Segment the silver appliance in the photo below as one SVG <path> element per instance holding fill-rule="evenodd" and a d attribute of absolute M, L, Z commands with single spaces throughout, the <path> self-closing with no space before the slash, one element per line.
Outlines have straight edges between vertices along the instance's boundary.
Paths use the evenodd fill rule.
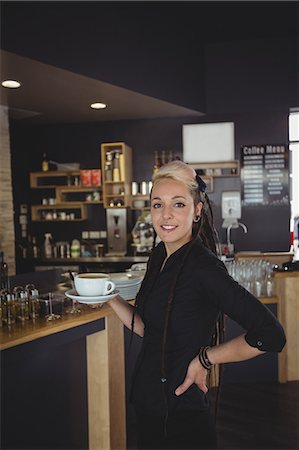
<path fill-rule="evenodd" d="M 126 255 L 127 251 L 127 212 L 126 208 L 107 208 L 106 211 L 107 233 L 108 245 L 108 252 L 105 256 L 122 256 Z"/>

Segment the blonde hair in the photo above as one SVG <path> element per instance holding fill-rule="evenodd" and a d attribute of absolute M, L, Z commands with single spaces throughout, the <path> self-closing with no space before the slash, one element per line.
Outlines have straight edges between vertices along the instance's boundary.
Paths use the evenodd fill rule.
<path fill-rule="evenodd" d="M 171 179 L 183 183 L 187 188 L 192 196 L 194 200 L 195 206 L 199 201 L 203 201 L 200 197 L 200 193 L 198 189 L 198 184 L 195 178 L 196 173 L 192 167 L 180 160 L 174 160 L 162 166 L 154 175 L 152 179 L 153 187 L 157 184 L 157 182 L 163 179 Z"/>

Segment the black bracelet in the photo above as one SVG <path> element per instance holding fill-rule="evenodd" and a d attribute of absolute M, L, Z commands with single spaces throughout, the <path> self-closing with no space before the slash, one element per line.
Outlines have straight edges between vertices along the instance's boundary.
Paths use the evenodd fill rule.
<path fill-rule="evenodd" d="M 199 360 L 201 364 L 206 370 L 210 370 L 211 369 L 213 365 L 210 361 L 207 355 L 207 351 L 210 347 L 208 346 L 206 347 L 201 347 L 198 356 Z"/>

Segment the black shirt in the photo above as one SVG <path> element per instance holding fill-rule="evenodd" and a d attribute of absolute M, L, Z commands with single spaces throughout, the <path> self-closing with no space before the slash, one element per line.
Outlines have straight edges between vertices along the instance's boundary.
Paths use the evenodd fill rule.
<path fill-rule="evenodd" d="M 204 393 L 194 384 L 182 395 L 176 396 L 174 391 L 184 380 L 189 363 L 198 353 L 200 347 L 210 345 L 219 313 L 223 312 L 237 322 L 247 331 L 245 338 L 248 344 L 264 351 L 281 351 L 285 343 L 285 334 L 280 324 L 270 310 L 255 297 L 235 281 L 228 273 L 224 264 L 204 246 L 200 238 L 195 238 L 170 255 L 161 271 L 167 253 L 162 242 L 154 249 L 149 260 L 147 272 L 137 297 L 136 306 L 145 326 L 142 348 L 136 364 L 133 381 L 132 400 L 138 411 L 139 407 L 145 414 L 164 415 L 167 410 L 173 411 L 200 410 L 207 408 L 208 403 Z M 162 342 L 167 303 L 172 294 L 173 296 L 168 326 L 165 358 L 162 358 Z M 166 368 L 166 383 L 161 383 L 163 360 Z"/>

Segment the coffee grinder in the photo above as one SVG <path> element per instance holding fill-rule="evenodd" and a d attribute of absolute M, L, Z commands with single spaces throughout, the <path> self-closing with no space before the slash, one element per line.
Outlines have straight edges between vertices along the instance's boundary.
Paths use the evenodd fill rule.
<path fill-rule="evenodd" d="M 107 208 L 106 211 L 107 233 L 108 247 L 108 252 L 105 256 L 122 256 L 126 255 L 127 251 L 127 212 L 126 208 Z"/>

